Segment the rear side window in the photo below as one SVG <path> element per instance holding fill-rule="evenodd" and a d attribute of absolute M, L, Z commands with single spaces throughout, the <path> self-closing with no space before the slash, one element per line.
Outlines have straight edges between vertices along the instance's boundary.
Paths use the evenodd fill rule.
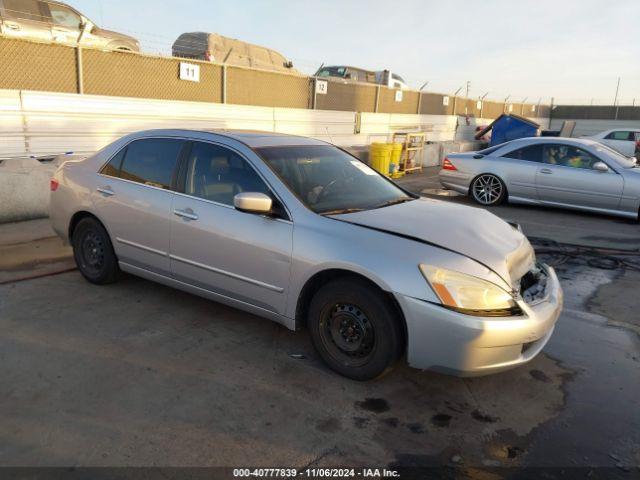
<path fill-rule="evenodd" d="M 629 131 L 614 131 L 607 135 L 606 139 L 614 140 L 633 141 L 635 140 L 634 133 Z"/>
<path fill-rule="evenodd" d="M 44 21 L 45 19 L 42 15 L 40 8 L 39 2 L 35 0 L 3 0 L 4 8 L 4 14 L 9 18 L 17 20 L 21 20 Z"/>
<path fill-rule="evenodd" d="M 541 163 L 543 160 L 543 146 L 538 144 L 539 145 L 532 145 L 515 150 L 502 156 L 505 157 L 522 160 Z"/>
<path fill-rule="evenodd" d="M 114 177 L 119 177 L 122 160 L 126 151 L 126 148 L 122 148 L 109 162 L 109 163 L 104 166 L 100 172 L 102 174 Z"/>
<path fill-rule="evenodd" d="M 143 139 L 132 142 L 120 152 L 102 169 L 101 173 L 143 184 L 165 189 L 170 189 L 178 157 L 185 142 L 177 139 Z"/>

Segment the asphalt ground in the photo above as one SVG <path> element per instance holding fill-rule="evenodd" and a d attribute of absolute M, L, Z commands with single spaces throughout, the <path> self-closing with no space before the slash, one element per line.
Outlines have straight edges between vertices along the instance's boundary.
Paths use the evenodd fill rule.
<path fill-rule="evenodd" d="M 506 205 L 491 211 L 521 224 L 543 259 L 556 266 L 565 292 L 566 307 L 544 352 L 526 366 L 493 376 L 463 379 L 410 369 L 403 363 L 383 379 L 364 383 L 349 381 L 328 370 L 314 353 L 306 331 L 292 332 L 271 322 L 213 302 L 127 275 L 115 284 L 101 288 L 88 283 L 75 271 L 68 271 L 69 250 L 53 240 L 45 222 L 0 226 L 0 341 L 0 466 L 284 466 L 293 467 L 354 466 L 425 467 L 446 465 L 474 478 L 507 467 L 554 467 L 586 478 L 634 478 L 640 465 L 640 335 L 637 267 L 640 226 L 625 220 L 558 210 Z M 406 187 L 430 196 L 439 189 L 432 171 L 401 180 Z M 436 195 L 446 201 L 469 203 L 467 198 Z"/>

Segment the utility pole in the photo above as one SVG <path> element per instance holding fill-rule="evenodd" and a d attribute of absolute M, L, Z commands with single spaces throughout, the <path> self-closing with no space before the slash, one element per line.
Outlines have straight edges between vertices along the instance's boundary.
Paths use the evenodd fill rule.
<path fill-rule="evenodd" d="M 456 111 L 457 97 L 458 93 L 462 90 L 463 87 L 461 85 L 461 87 L 457 89 L 455 93 L 453 94 L 454 98 L 453 103 L 453 115 L 456 115 Z"/>
<path fill-rule="evenodd" d="M 484 102 L 485 97 L 487 96 L 489 92 L 484 93 L 481 97 L 479 97 L 481 105 L 480 108 L 480 117 L 478 118 L 483 118 Z"/>
<path fill-rule="evenodd" d="M 618 101 L 618 97 L 620 82 L 620 77 L 618 77 L 617 82 L 616 90 L 614 100 L 614 106 L 616 106 Z"/>

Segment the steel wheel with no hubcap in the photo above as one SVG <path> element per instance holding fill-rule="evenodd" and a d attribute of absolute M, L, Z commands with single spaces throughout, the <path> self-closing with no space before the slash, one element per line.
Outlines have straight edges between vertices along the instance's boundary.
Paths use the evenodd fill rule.
<path fill-rule="evenodd" d="M 361 309 L 355 305 L 347 304 L 335 304 L 323 317 L 320 331 L 322 340 L 332 357 L 339 362 L 353 366 L 363 365 L 368 362 L 375 346 L 375 334 L 373 326 Z"/>

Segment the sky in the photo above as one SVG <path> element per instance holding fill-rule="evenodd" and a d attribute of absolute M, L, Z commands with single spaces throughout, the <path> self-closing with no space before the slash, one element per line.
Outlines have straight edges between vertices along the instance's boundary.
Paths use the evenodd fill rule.
<path fill-rule="evenodd" d="M 528 101 L 548 103 L 553 96 L 556 103 L 612 104 L 615 96 L 617 81 L 620 76 L 619 103 L 640 104 L 640 0 L 535 0 L 488 0 L 482 1 L 438 0 L 361 1 L 357 0 L 178 0 L 67 0 L 100 26 L 132 35 L 140 40 L 145 52 L 169 54 L 173 42 L 179 34 L 188 31 L 212 32 L 273 48 L 292 60 L 296 68 L 307 74 L 313 74 L 320 65 L 351 65 L 373 70 L 389 69 L 403 77 L 413 89 L 428 81 L 426 91 L 451 94 L 470 81 L 469 96 L 475 98 L 488 92 L 487 99 L 502 100 L 509 95 L 510 101 L 519 102 L 528 97 Z"/>

